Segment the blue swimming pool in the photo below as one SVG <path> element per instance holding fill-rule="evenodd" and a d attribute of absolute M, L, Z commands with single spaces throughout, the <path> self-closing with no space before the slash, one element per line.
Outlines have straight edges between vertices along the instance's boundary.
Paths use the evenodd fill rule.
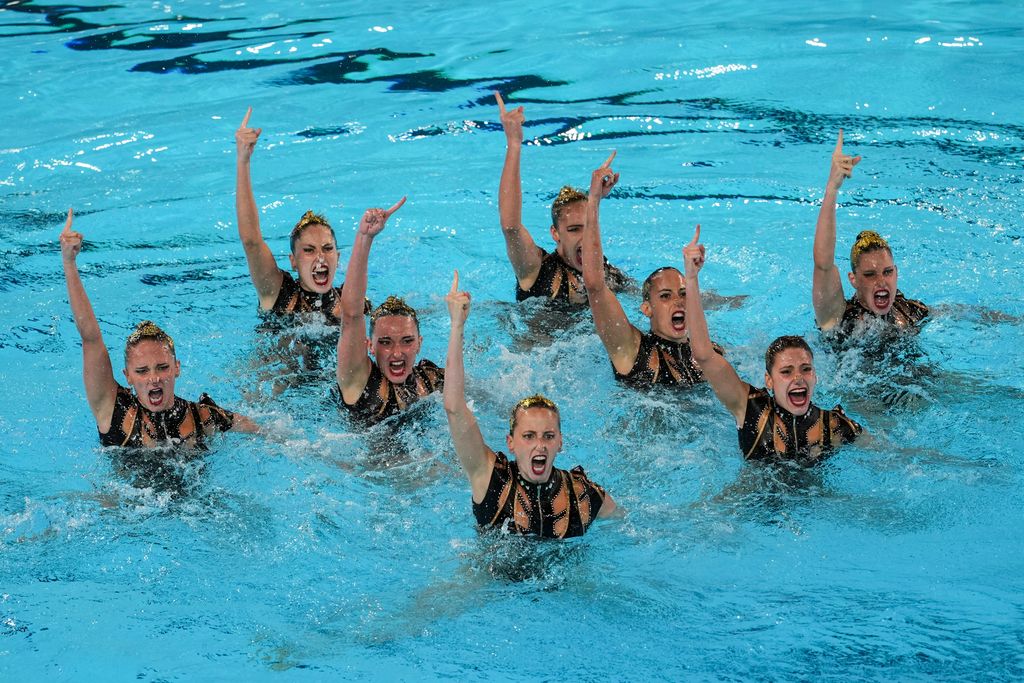
<path fill-rule="evenodd" d="M 825 8 L 816 3 L 591 3 L 586 9 L 535 2 L 426 6 L 416 3 L 261 2 L 167 4 L 4 2 L 0 8 L 5 134 L 0 147 L 0 378 L 0 678 L 7 680 L 1019 680 L 1024 677 L 1024 474 L 1019 417 L 1024 411 L 1022 176 L 1024 136 L 1022 12 L 1018 2 L 872 2 Z M 499 446 L 512 403 L 540 390 L 561 404 L 566 443 L 559 465 L 581 464 L 628 512 L 569 543 L 525 543 L 478 535 L 439 399 L 364 434 L 353 432 L 332 401 L 331 331 L 309 324 L 296 337 L 321 353 L 300 367 L 286 361 L 261 324 L 234 221 L 234 131 L 249 105 L 263 133 L 252 171 L 265 236 L 284 264 L 290 227 L 307 207 L 326 213 L 336 227 L 344 265 L 363 209 L 410 198 L 373 245 L 368 296 L 400 294 L 421 311 L 425 356 L 443 363 L 448 327 L 443 298 L 455 267 L 475 301 L 466 332 L 469 387 L 487 442 Z M 637 277 L 678 260 L 698 221 L 709 253 L 701 284 L 743 302 L 708 314 L 712 337 L 726 345 L 743 378 L 760 381 L 764 347 L 780 333 L 806 334 L 817 352 L 820 405 L 841 404 L 873 434 L 811 472 L 768 471 L 742 463 L 730 417 L 706 388 L 682 395 L 637 393 L 616 385 L 587 316 L 553 330 L 536 304 L 516 305 L 495 202 L 505 143 L 491 92 L 526 107 L 528 147 L 523 156 L 524 222 L 545 247 L 548 205 L 562 183 L 581 185 L 613 148 L 621 181 L 601 212 L 608 259 Z M 88 243 L 78 262 L 117 368 L 124 338 L 139 319 L 153 318 L 175 336 L 183 369 L 177 393 L 193 399 L 202 391 L 273 428 L 272 440 L 229 434 L 199 461 L 181 462 L 171 483 L 142 481 L 98 445 L 82 386 L 80 344 L 68 307 L 57 239 L 68 205 Z M 857 230 L 874 226 L 893 243 L 903 290 L 937 312 L 903 359 L 830 350 L 815 333 L 810 302 L 811 243 L 836 130 L 863 160 L 840 196 L 838 254 L 844 254 Z M 626 294 L 623 305 L 640 327 L 639 296 Z"/>

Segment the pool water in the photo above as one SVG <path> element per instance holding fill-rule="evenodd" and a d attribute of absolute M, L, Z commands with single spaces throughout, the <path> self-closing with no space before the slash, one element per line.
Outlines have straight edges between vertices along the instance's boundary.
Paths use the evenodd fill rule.
<path fill-rule="evenodd" d="M 810 3 L 590 3 L 584 8 L 528 1 L 496 4 L 198 2 L 131 4 L 6 2 L 0 8 L 5 136 L 0 146 L 0 315 L 0 678 L 7 680 L 793 680 L 1021 679 L 1024 675 L 1024 474 L 1019 417 L 1024 409 L 1022 174 L 1021 8 L 1016 2 L 866 2 L 839 8 Z M 478 533 L 438 396 L 365 434 L 352 429 L 330 396 L 334 364 L 331 331 L 313 323 L 285 337 L 263 330 L 234 222 L 234 132 L 249 105 L 262 132 L 252 176 L 266 238 L 284 265 L 290 227 L 308 207 L 328 214 L 345 264 L 362 210 L 410 198 L 373 245 L 368 296 L 402 295 L 421 312 L 424 356 L 443 364 L 448 327 L 443 298 L 456 267 L 474 302 L 467 328 L 468 390 L 488 443 L 501 447 L 510 405 L 539 390 L 561 405 L 566 446 L 559 465 L 581 464 L 628 512 L 571 542 L 538 543 Z M 524 223 L 547 248 L 548 205 L 561 184 L 582 185 L 614 148 L 621 183 L 601 211 L 606 255 L 638 280 L 660 265 L 676 264 L 698 221 L 709 253 L 701 284 L 742 304 L 709 312 L 709 326 L 746 380 L 761 383 L 763 350 L 778 334 L 804 334 L 817 351 L 819 405 L 842 404 L 872 435 L 811 471 L 767 470 L 741 462 L 731 419 L 706 387 L 685 393 L 638 393 L 617 385 L 586 314 L 556 326 L 537 301 L 518 305 L 497 219 L 496 191 L 505 145 L 492 93 L 526 109 L 528 146 L 523 157 Z M 153 318 L 175 336 L 182 368 L 178 394 L 193 399 L 202 391 L 272 428 L 272 439 L 228 434 L 203 457 L 162 462 L 160 472 L 125 466 L 121 455 L 99 449 L 81 382 L 80 343 L 67 304 L 57 238 L 70 205 L 88 242 L 78 262 L 116 367 L 124 339 L 138 319 Z M 828 347 L 815 330 L 810 302 L 811 248 L 817 212 L 838 128 L 862 161 L 840 195 L 838 256 L 864 226 L 877 228 L 894 245 L 902 291 L 931 305 L 936 315 L 909 346 L 877 354 Z M 638 295 L 626 294 L 623 306 L 642 329 Z M 300 365 L 287 350 L 298 343 L 313 350 Z"/>

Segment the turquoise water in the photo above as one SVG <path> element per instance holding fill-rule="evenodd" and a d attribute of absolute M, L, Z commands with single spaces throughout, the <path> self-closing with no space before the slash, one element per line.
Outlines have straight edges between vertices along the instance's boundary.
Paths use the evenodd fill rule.
<path fill-rule="evenodd" d="M 541 680 L 1020 679 L 1024 674 L 1021 412 L 1024 407 L 1022 304 L 1022 12 L 1018 3 L 795 4 L 701 3 L 684 8 L 599 2 L 585 9 L 528 2 L 430 9 L 399 3 L 227 3 L 50 5 L 6 2 L 0 12 L 5 134 L 0 145 L 0 377 L 0 673 L 12 680 L 394 679 Z M 331 402 L 331 332 L 311 324 L 298 335 L 327 351 L 306 368 L 282 363 L 263 331 L 234 223 L 234 131 L 249 105 L 264 132 L 252 168 L 265 234 L 283 265 L 289 228 L 307 207 L 325 212 L 336 227 L 344 264 L 361 211 L 409 196 L 370 255 L 370 297 L 403 294 L 422 312 L 425 357 L 442 361 L 448 332 L 442 300 L 455 267 L 475 299 L 467 336 L 469 386 L 487 441 L 499 445 L 509 405 L 538 389 L 560 402 L 567 442 L 560 465 L 582 464 L 629 512 L 574 542 L 530 544 L 478 536 L 438 399 L 366 435 L 354 434 Z M 641 395 L 616 386 L 588 318 L 552 330 L 536 305 L 517 306 L 497 220 L 496 189 L 505 145 L 490 91 L 527 108 L 523 220 L 544 246 L 547 206 L 561 183 L 586 184 L 590 170 L 616 148 L 621 184 L 602 212 L 606 254 L 635 277 L 674 262 L 699 220 L 710 259 L 701 281 L 721 294 L 747 296 L 740 308 L 713 311 L 708 322 L 746 379 L 759 380 L 763 348 L 779 333 L 805 333 L 818 351 L 819 404 L 841 403 L 874 437 L 808 473 L 771 473 L 741 463 L 730 418 L 709 392 Z M 79 343 L 67 304 L 56 238 L 69 205 L 89 243 L 78 261 L 116 365 L 126 332 L 141 318 L 157 319 L 175 336 L 182 365 L 179 394 L 193 399 L 202 391 L 274 428 L 271 441 L 228 434 L 201 462 L 184 464 L 176 481 L 147 486 L 99 448 L 82 388 Z M 862 162 L 840 198 L 840 255 L 861 227 L 876 226 L 894 244 L 902 290 L 936 310 L 906 363 L 878 363 L 855 352 L 833 353 L 816 336 L 810 304 L 811 242 L 834 136 L 839 127 Z M 623 305 L 641 327 L 637 296 L 626 295 Z"/>

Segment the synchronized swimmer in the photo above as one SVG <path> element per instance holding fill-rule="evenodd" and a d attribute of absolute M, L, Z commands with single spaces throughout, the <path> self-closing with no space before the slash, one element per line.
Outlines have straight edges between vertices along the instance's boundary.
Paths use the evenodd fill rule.
<path fill-rule="evenodd" d="M 518 402 L 511 411 L 506 446 L 513 459 L 488 447 L 466 401 L 463 338 L 470 307 L 470 293 L 459 290 L 457 270 L 446 300 L 451 326 L 445 369 L 418 357 L 423 342 L 416 310 L 394 295 L 370 312 L 366 292 L 370 245 L 406 200 L 405 196 L 388 209 L 368 209 L 360 219 L 347 270 L 347 286 L 334 286 L 339 258 L 335 233 L 325 218 L 308 210 L 291 231 L 289 260 L 296 277 L 280 268 L 263 237 L 251 183 L 250 161 L 262 129 L 249 127 L 251 106 L 235 134 L 237 150 L 236 203 L 238 228 L 261 313 L 321 315 L 326 325 L 339 326 L 336 374 L 339 402 L 354 419 L 352 425 L 379 423 L 430 393 L 441 392 L 455 451 L 470 482 L 474 515 L 480 528 L 496 527 L 515 533 L 557 538 L 582 535 L 595 520 L 617 513 L 616 502 L 579 467 L 564 471 L 553 466 L 562 446 L 561 416 L 555 402 L 537 393 Z M 499 189 L 499 214 L 509 260 L 517 282 L 517 301 L 535 297 L 576 307 L 588 307 L 617 379 L 636 387 L 665 386 L 687 388 L 706 381 L 736 421 L 741 452 L 745 459 L 813 465 L 864 431 L 838 407 L 825 411 L 812 403 L 817 380 L 812 349 L 801 336 L 781 336 L 770 344 L 765 356 L 764 388 L 742 381 L 720 347 L 710 340 L 698 278 L 706 259 L 698 224 L 693 240 L 683 249 L 684 272 L 670 265 L 656 269 L 643 281 L 641 311 L 651 322 L 647 333 L 631 324 L 615 294 L 633 282 L 604 258 L 600 229 L 600 205 L 620 180 L 612 165 L 616 152 L 592 172 L 588 194 L 565 185 L 552 205 L 550 233 L 556 245 L 552 254 L 537 245 L 522 223 L 521 160 L 524 108 L 507 109 L 499 93 L 495 95 L 507 144 Z M 83 235 L 73 231 L 71 210 L 59 240 L 69 299 L 83 347 L 83 381 L 102 444 L 132 448 L 182 447 L 201 450 L 216 431 L 260 432 L 254 421 L 216 405 L 205 393 L 193 403 L 173 395 L 180 368 L 172 338 L 149 320 L 139 324 L 126 342 L 124 374 L 130 389 L 115 382 L 110 358 L 76 265 Z M 837 194 L 861 158 L 843 154 L 843 133 L 840 129 L 815 233 L 813 299 L 816 322 L 825 335 L 855 338 L 865 323 L 879 322 L 885 329 L 913 330 L 928 316 L 928 308 L 897 290 L 897 270 L 889 244 L 875 231 L 860 232 L 851 250 L 849 279 L 855 293 L 846 301 L 835 259 Z"/>
<path fill-rule="evenodd" d="M 588 195 L 570 186 L 563 186 L 552 204 L 550 233 L 557 246 L 552 254 L 537 245 L 522 222 L 521 157 L 523 142 L 524 107 L 507 110 L 501 94 L 494 92 L 506 138 L 506 153 L 499 186 L 499 216 L 508 254 L 517 282 L 516 297 L 519 302 L 536 296 L 576 307 L 586 307 L 589 293 L 583 284 L 583 244 L 584 224 L 588 203 Z M 632 281 L 617 268 L 603 261 L 603 277 L 615 291 L 624 291 Z"/>
<path fill-rule="evenodd" d="M 342 293 L 342 329 L 337 346 L 337 382 L 341 397 L 341 404 L 354 416 L 367 423 L 376 423 L 402 410 L 416 400 L 443 388 L 445 371 L 426 359 L 416 362 L 422 343 L 416 311 L 398 297 L 390 296 L 370 314 L 370 334 L 368 338 L 363 315 L 369 253 L 374 238 L 382 232 L 387 220 L 407 201 L 404 197 L 389 209 L 370 209 L 365 212 L 360 222 L 348 267 L 349 286 Z"/>
<path fill-rule="evenodd" d="M 72 230 L 73 211 L 69 209 L 66 223 L 60 237 L 63 267 L 71 309 L 82 343 L 84 384 L 88 403 L 95 420 L 102 445 L 142 448 L 177 446 L 204 448 L 209 437 L 219 431 L 257 432 L 260 428 L 250 419 L 219 407 L 204 393 L 197 402 L 191 402 L 174 395 L 175 383 L 182 367 L 176 356 L 173 338 L 151 321 L 141 321 L 126 341 L 123 373 L 131 390 L 118 384 L 114 377 L 111 359 L 102 337 L 99 325 L 79 274 L 76 259 L 81 250 L 84 235 Z"/>
<path fill-rule="evenodd" d="M 886 327 L 913 331 L 928 316 L 929 310 L 921 301 L 907 299 L 897 288 L 898 270 L 888 243 L 877 232 L 866 230 L 859 233 L 851 249 L 848 279 L 855 291 L 849 300 L 845 300 L 838 267 L 835 262 L 836 232 L 836 204 L 838 192 L 845 179 L 851 177 L 854 168 L 861 160 L 860 156 L 852 157 L 843 153 L 843 131 L 840 130 L 832 158 L 831 167 L 816 227 L 813 252 L 814 264 L 812 299 L 817 325 L 824 332 L 834 331 L 842 339 L 858 335 L 858 330 L 875 321 Z"/>
<path fill-rule="evenodd" d="M 498 527 L 515 533 L 554 538 L 563 538 L 583 535 L 595 519 L 609 517 L 617 509 L 614 500 L 599 486 L 590 481 L 580 466 L 567 471 L 555 468 L 554 461 L 562 447 L 561 423 L 559 411 L 553 402 L 539 394 L 522 399 L 512 408 L 506 445 L 515 460 L 510 461 L 503 453 L 492 450 L 484 441 L 477 422 L 465 399 L 465 377 L 463 357 L 464 328 L 470 307 L 470 293 L 458 289 L 458 271 L 446 300 L 451 321 L 444 392 L 444 405 L 455 449 L 471 487 L 474 515 L 480 528 Z"/>
<path fill-rule="evenodd" d="M 650 333 L 644 333 L 630 323 L 620 302 L 607 286 L 601 272 L 603 257 L 599 220 L 601 200 L 607 196 L 618 182 L 619 174 L 613 171 L 611 164 L 615 156 L 614 151 L 605 162 L 592 173 L 584 232 L 584 279 L 590 297 L 589 302 L 596 330 L 608 354 L 616 378 L 632 386 L 640 388 L 663 385 L 686 389 L 704 381 L 703 373 L 692 357 L 686 326 L 686 289 L 682 274 L 674 266 L 661 267 L 652 272 L 643 283 L 641 312 L 650 319 Z"/>
<path fill-rule="evenodd" d="M 321 313 L 326 324 L 338 326 L 341 320 L 341 286 L 334 286 L 339 260 L 335 234 L 325 217 L 310 210 L 306 211 L 291 231 L 289 262 L 298 279 L 279 267 L 272 252 L 262 236 L 259 217 L 251 182 L 250 161 L 263 129 L 248 127 L 252 111 L 250 106 L 235 134 L 237 159 L 236 172 L 236 211 L 239 235 L 245 252 L 251 279 L 258 295 L 260 312 L 287 316 L 300 313 Z"/>

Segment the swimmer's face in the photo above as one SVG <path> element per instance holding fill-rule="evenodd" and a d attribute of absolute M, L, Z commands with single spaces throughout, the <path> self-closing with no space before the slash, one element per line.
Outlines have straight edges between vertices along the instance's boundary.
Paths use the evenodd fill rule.
<path fill-rule="evenodd" d="M 339 258 L 334 238 L 329 228 L 320 224 L 312 224 L 304 228 L 296 240 L 293 251 L 289 257 L 292 268 L 297 272 L 300 286 L 305 290 L 322 294 L 332 289 Z"/>
<path fill-rule="evenodd" d="M 857 263 L 856 271 L 848 274 L 849 280 L 855 290 L 855 295 L 862 305 L 875 315 L 884 316 L 889 312 L 893 304 L 897 289 L 897 269 L 891 253 L 885 249 L 878 249 L 861 255 Z"/>
<path fill-rule="evenodd" d="M 386 379 L 395 384 L 400 384 L 408 378 L 412 371 L 423 340 L 419 334 L 415 320 L 407 316 L 388 315 L 378 318 L 374 326 L 372 336 L 368 341 L 370 353 L 375 357 L 378 366 Z"/>
<path fill-rule="evenodd" d="M 128 349 L 124 374 L 127 381 L 144 407 L 151 411 L 156 412 L 167 410 L 173 406 L 175 380 L 180 374 L 180 363 L 165 343 L 152 339 L 145 339 Z"/>
<path fill-rule="evenodd" d="M 551 227 L 551 234 L 556 243 L 556 250 L 563 260 L 578 270 L 583 270 L 581 246 L 587 207 L 587 201 L 577 201 L 566 205 L 560 209 L 557 223 Z"/>
<path fill-rule="evenodd" d="M 559 415 L 543 405 L 519 410 L 513 433 L 506 437 L 508 450 L 515 456 L 520 474 L 526 480 L 533 483 L 544 483 L 550 478 L 555 458 L 562 447 L 562 439 Z"/>
<path fill-rule="evenodd" d="M 802 416 L 809 410 L 816 381 L 816 376 L 813 363 L 813 356 L 804 349 L 798 348 L 787 348 L 776 354 L 770 373 L 765 374 L 766 387 L 772 391 L 778 405 L 794 415 Z"/>
<path fill-rule="evenodd" d="M 669 340 L 679 342 L 687 340 L 685 312 L 686 299 L 684 276 L 676 269 L 667 269 L 654 276 L 651 283 L 648 299 L 642 303 L 640 309 L 643 314 L 650 318 L 652 333 Z"/>

